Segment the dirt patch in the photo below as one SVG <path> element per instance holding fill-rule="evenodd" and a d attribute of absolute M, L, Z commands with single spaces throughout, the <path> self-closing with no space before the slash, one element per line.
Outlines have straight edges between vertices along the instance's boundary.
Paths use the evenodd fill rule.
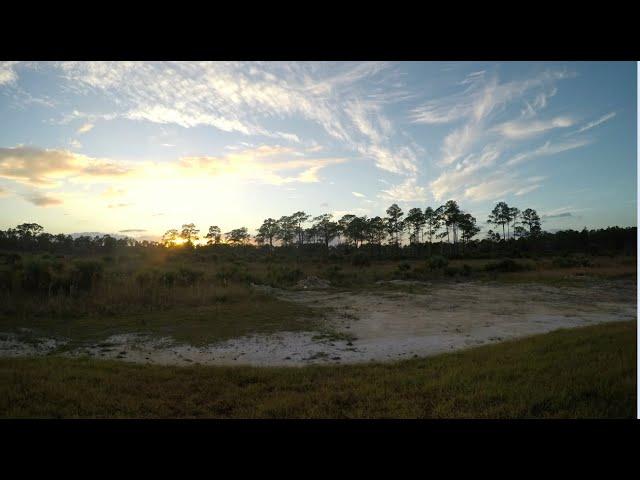
<path fill-rule="evenodd" d="M 324 280 L 314 276 L 310 276 L 305 279 L 299 281 L 296 285 L 297 288 L 305 290 L 310 289 L 325 289 L 330 288 L 331 285 L 329 281 Z"/>
<path fill-rule="evenodd" d="M 69 351 L 65 355 L 118 359 L 135 362 L 174 365 L 200 364 L 213 365 L 235 365 L 246 364 L 260 366 L 353 363 L 396 360 L 418 356 L 424 356 L 546 332 L 561 328 L 569 328 L 605 322 L 636 319 L 636 284 L 632 281 L 612 281 L 577 287 L 558 287 L 530 284 L 506 284 L 473 282 L 428 285 L 419 293 L 409 293 L 395 290 L 370 292 L 339 292 L 329 289 L 290 291 L 254 286 L 285 301 L 300 303 L 327 312 L 323 332 L 285 332 L 269 335 L 251 335 L 201 347 L 177 343 L 170 338 L 160 338 L 133 334 L 113 336 L 101 344 L 86 346 Z M 45 347 L 24 348 L 16 338 L 2 340 L 0 336 L 0 355 L 19 351 L 26 355 L 39 355 L 53 350 L 53 344 L 44 342 Z"/>

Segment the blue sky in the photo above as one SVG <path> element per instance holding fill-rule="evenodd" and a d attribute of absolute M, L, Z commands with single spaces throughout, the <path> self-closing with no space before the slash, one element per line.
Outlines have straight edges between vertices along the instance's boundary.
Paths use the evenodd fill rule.
<path fill-rule="evenodd" d="M 540 212 L 545 230 L 636 225 L 637 75 L 636 62 L 153 62 L 0 62 L 0 229 L 28 221 L 38 222 L 49 232 L 125 232 L 140 238 L 152 238 L 192 221 L 204 231 L 214 223 L 225 231 L 245 225 L 252 231 L 267 217 L 277 218 L 292 212 L 381 215 L 392 202 L 403 208 L 437 206 L 452 198 L 477 218 L 485 233 L 487 215 L 498 200 Z"/>

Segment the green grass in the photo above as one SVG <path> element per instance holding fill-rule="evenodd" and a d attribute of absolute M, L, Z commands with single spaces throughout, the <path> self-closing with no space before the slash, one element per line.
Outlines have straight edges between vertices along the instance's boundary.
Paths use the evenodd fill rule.
<path fill-rule="evenodd" d="M 37 316 L 26 317 L 12 316 L 0 316 L 0 332 L 17 332 L 20 327 L 33 329 L 32 335 L 72 339 L 66 348 L 70 348 L 84 342 L 96 342 L 105 339 L 111 335 L 136 332 L 164 336 L 172 336 L 176 341 L 189 343 L 193 345 L 203 345 L 253 333 L 271 333 L 280 331 L 316 330 L 321 315 L 318 311 L 299 304 L 283 301 L 273 297 L 247 291 L 238 297 L 231 298 L 227 301 L 188 307 L 175 307 L 164 310 L 151 311 L 147 313 L 135 312 L 124 314 L 59 317 Z M 22 339 L 28 335 L 20 333 Z"/>
<path fill-rule="evenodd" d="M 564 418 L 636 417 L 636 322 L 620 322 L 552 333 L 456 353 L 395 363 L 354 366 L 320 366 L 297 368 L 203 367 L 166 367 L 137 365 L 119 362 L 53 357 L 22 359 L 0 359 L 0 417 L 130 417 L 307 418 Z"/>

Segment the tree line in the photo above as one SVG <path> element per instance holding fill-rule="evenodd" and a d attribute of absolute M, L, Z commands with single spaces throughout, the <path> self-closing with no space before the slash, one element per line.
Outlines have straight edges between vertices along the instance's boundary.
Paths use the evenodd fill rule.
<path fill-rule="evenodd" d="M 358 248 L 365 244 L 376 246 L 392 245 L 398 248 L 407 236 L 410 245 L 441 243 L 445 241 L 454 250 L 469 244 L 481 230 L 474 216 L 461 210 L 456 201 L 451 200 L 436 208 L 412 208 L 405 214 L 397 204 L 391 205 L 386 211 L 386 216 L 369 217 L 346 214 L 336 220 L 328 213 L 313 217 L 301 211 L 275 219 L 266 218 L 253 238 L 258 245 L 265 245 L 269 247 L 311 244 L 321 244 L 328 248 L 333 244 L 346 244 Z M 541 221 L 536 211 L 530 208 L 521 211 L 517 208 L 508 206 L 505 202 L 499 202 L 489 216 L 487 222 L 498 228 L 502 227 L 502 236 L 492 230 L 487 231 L 487 238 L 495 242 L 512 238 L 535 237 L 542 233 Z M 253 240 L 246 227 L 237 228 L 223 234 L 218 226 L 212 225 L 204 236 L 207 245 L 222 244 L 223 235 L 225 242 L 234 245 L 244 245 Z M 200 239 L 198 229 L 192 223 L 182 225 L 182 229 L 170 229 L 162 236 L 162 243 L 169 248 L 179 243 L 191 244 Z"/>
<path fill-rule="evenodd" d="M 245 226 L 224 232 L 216 225 L 210 226 L 202 236 L 205 244 L 198 245 L 202 233 L 193 222 L 178 228 L 167 230 L 160 241 L 137 240 L 130 238 L 116 238 L 110 235 L 73 237 L 65 234 L 50 235 L 37 223 L 24 223 L 8 230 L 0 230 L 0 250 L 39 251 L 70 253 L 110 253 L 127 248 L 141 248 L 172 249 L 181 245 L 201 249 L 221 247 L 236 247 L 259 248 L 272 255 L 276 251 L 340 252 L 363 251 L 380 258 L 429 256 L 435 253 L 442 255 L 489 256 L 518 254 L 522 252 L 535 252 L 541 254 L 563 251 L 579 251 L 593 254 L 622 251 L 635 255 L 636 227 L 576 231 L 568 230 L 552 233 L 543 231 L 540 217 L 534 209 L 528 208 L 521 210 L 504 202 L 497 203 L 485 220 L 489 227 L 483 238 L 479 235 L 482 230 L 474 216 L 462 210 L 453 199 L 438 207 L 412 208 L 405 213 L 397 204 L 390 205 L 385 216 L 368 217 L 346 214 L 337 219 L 328 213 L 313 217 L 302 211 L 280 217 L 264 219 L 253 237 Z"/>

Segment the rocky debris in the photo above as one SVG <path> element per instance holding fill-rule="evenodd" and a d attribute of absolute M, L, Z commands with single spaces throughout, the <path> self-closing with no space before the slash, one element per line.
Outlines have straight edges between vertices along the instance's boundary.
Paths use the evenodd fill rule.
<path fill-rule="evenodd" d="M 319 278 L 315 276 L 310 276 L 305 279 L 299 281 L 296 285 L 297 288 L 306 289 L 323 289 L 330 288 L 331 285 L 330 282 Z"/>

